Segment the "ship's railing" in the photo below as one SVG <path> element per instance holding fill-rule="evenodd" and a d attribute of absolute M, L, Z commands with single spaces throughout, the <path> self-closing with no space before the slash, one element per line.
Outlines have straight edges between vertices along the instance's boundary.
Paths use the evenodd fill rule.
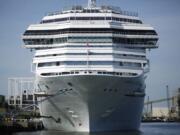
<path fill-rule="evenodd" d="M 121 48 L 122 47 L 127 48 L 125 47 L 134 48 L 158 48 L 159 46 L 158 42 L 157 44 L 118 44 L 111 47 L 117 48 Z M 65 43 L 60 43 L 58 44 L 54 44 L 40 45 L 38 44 L 34 45 L 36 44 L 31 45 L 27 44 L 29 45 L 22 45 L 23 47 L 28 48 L 35 48 L 33 49 L 38 48 L 48 48 L 46 49 L 50 48 L 54 48 L 58 47 L 59 48 L 60 47 L 65 48 L 69 46 L 65 45 L 63 44 Z M 78 42 L 76 43 L 80 43 L 80 44 L 82 43 Z M 71 44 L 74 43 L 73 41 Z M 140 50 L 139 52 L 141 52 Z"/>
<path fill-rule="evenodd" d="M 126 77 L 124 76 L 129 77 L 134 77 L 140 74 L 140 72 L 112 72 L 104 70 L 74 70 L 74 71 L 58 72 L 40 73 L 42 74 L 40 75 L 45 77 L 52 76 L 57 76 L 72 75 L 88 75 L 86 74 L 91 75 L 106 75 L 117 76 L 121 76 Z"/>
<path fill-rule="evenodd" d="M 56 71 L 60 69 L 63 70 L 67 71 L 70 70 L 70 71 L 75 70 L 81 70 L 85 69 L 90 70 L 106 70 L 104 69 L 112 70 L 116 69 L 118 70 L 133 71 L 140 71 L 144 70 L 140 67 L 130 66 L 126 66 L 110 65 L 100 65 L 102 66 L 96 65 L 92 65 L 88 64 L 88 60 L 87 62 L 86 60 L 87 64 L 82 66 L 83 65 L 64 65 L 58 66 L 42 67 L 38 67 L 38 70 L 43 72 L 44 71 Z"/>
<path fill-rule="evenodd" d="M 151 25 L 148 24 L 139 24 L 139 23 L 126 23 L 126 22 L 123 23 L 123 22 L 115 21 L 115 20 L 112 20 L 112 21 L 108 22 L 110 25 L 114 25 L 119 27 L 119 26 L 140 26 L 140 27 L 151 27 Z M 97 23 L 99 23 L 97 22 Z M 107 23 L 107 22 L 106 23 Z"/>
<path fill-rule="evenodd" d="M 127 16 L 131 16 L 138 17 L 138 13 L 136 12 L 122 10 L 120 7 L 112 6 L 108 6 L 104 5 L 100 7 L 95 7 L 90 9 L 88 8 L 84 8 L 84 7 L 79 5 L 75 5 L 75 6 L 64 7 L 62 11 L 58 11 L 52 12 L 46 14 L 47 16 L 51 16 L 61 14 L 70 13 L 68 12 L 79 13 L 77 12 L 86 13 L 102 13 L 100 12 L 106 13 L 108 12 L 115 13 Z"/>
<path fill-rule="evenodd" d="M 84 9 L 83 6 L 79 5 L 75 5 L 73 6 L 69 6 L 63 7 L 61 11 L 50 12 L 45 15 L 50 16 L 56 15 L 63 14 L 70 12 L 74 12 L 73 13 L 81 11 Z"/>
<path fill-rule="evenodd" d="M 117 58 L 118 60 L 118 58 L 122 59 L 135 60 L 148 60 L 144 57 L 140 57 L 130 56 L 124 56 L 120 54 L 112 54 L 106 55 L 100 54 L 102 55 L 98 55 L 98 57 L 106 58 L 104 57 L 111 58 Z M 54 59 L 54 56 L 52 55 L 48 55 L 50 56 L 43 56 L 34 58 L 37 60 L 40 60 L 45 57 L 47 58 L 45 59 Z M 66 54 L 62 54 L 60 55 L 56 55 L 56 58 L 67 58 L 67 54 L 66 56 Z M 74 56 L 75 55 L 69 56 L 68 57 L 77 58 L 82 58 L 82 56 L 80 53 L 79 55 L 76 55 Z M 89 55 L 91 58 L 97 58 L 97 56 L 96 54 L 93 55 L 93 53 Z"/>
<path fill-rule="evenodd" d="M 131 16 L 138 17 L 138 13 L 136 12 L 127 11 L 123 10 L 119 7 L 115 6 L 101 6 L 101 9 L 107 10 L 111 10 L 113 13 L 117 13 L 122 15 Z"/>

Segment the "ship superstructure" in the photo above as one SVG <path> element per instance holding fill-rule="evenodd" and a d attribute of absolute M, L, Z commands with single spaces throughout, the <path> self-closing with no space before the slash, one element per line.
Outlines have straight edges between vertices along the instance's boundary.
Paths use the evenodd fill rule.
<path fill-rule="evenodd" d="M 145 92 L 145 85 L 144 81 L 149 68 L 149 61 L 146 57 L 146 49 L 157 48 L 158 36 L 154 28 L 149 25 L 145 24 L 141 21 L 136 13 L 124 11 L 117 7 L 108 6 L 96 7 L 96 0 L 89 0 L 88 7 L 74 6 L 70 9 L 59 12 L 51 13 L 44 17 L 40 23 L 30 25 L 23 35 L 24 46 L 35 51 L 35 55 L 33 59 L 35 66 L 36 80 L 37 86 L 41 91 L 53 95 L 39 105 L 43 116 L 50 116 L 44 119 L 44 125 L 49 129 L 58 129 L 68 131 L 105 131 L 129 129 L 135 130 L 139 128 Z"/>

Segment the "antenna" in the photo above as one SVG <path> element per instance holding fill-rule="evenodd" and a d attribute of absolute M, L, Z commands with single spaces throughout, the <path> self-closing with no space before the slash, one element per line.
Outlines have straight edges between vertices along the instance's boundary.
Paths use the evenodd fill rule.
<path fill-rule="evenodd" d="M 88 7 L 91 8 L 96 7 L 96 0 L 89 0 L 88 3 Z"/>

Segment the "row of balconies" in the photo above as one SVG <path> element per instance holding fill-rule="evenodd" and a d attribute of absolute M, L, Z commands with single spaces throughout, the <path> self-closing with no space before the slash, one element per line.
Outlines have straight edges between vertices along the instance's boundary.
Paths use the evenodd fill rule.
<path fill-rule="evenodd" d="M 140 35 L 139 33 L 131 35 L 126 34 L 122 34 L 118 33 L 120 34 L 116 33 L 118 34 L 108 33 L 98 33 L 98 31 L 95 33 L 90 33 L 92 34 L 85 32 L 87 33 L 83 33 L 83 31 L 81 34 L 77 33 L 69 34 L 64 34 L 48 35 L 23 35 L 22 38 L 25 39 L 44 39 L 55 38 L 68 37 L 66 38 L 75 36 L 79 37 L 77 36 L 81 37 L 85 37 L 90 36 L 88 37 L 100 36 L 105 37 L 103 36 L 111 37 L 115 37 L 130 38 L 158 38 L 158 36 L 156 35 Z M 86 40 L 88 39 L 87 37 Z"/>
<path fill-rule="evenodd" d="M 45 63 L 49 64 L 58 62 L 63 63 L 65 64 L 63 65 L 65 65 L 71 62 L 73 64 L 74 61 L 74 65 L 78 65 L 79 63 L 77 62 L 85 62 L 89 61 L 90 62 L 94 65 L 98 65 L 94 63 L 97 62 L 98 62 L 103 64 L 104 62 L 104 64 L 108 62 L 113 62 L 108 64 L 108 65 L 111 64 L 121 62 L 135 63 L 147 63 L 147 59 L 145 58 L 129 58 L 124 56 L 120 57 L 104 56 L 103 55 L 99 56 L 84 55 L 84 57 L 82 56 L 79 57 L 79 56 L 76 57 L 72 55 L 71 57 L 69 56 L 60 56 L 48 58 L 44 57 L 46 58 L 35 58 L 33 59 L 33 63 Z"/>
<path fill-rule="evenodd" d="M 88 65 L 89 64 L 82 66 L 61 66 L 61 68 L 57 67 L 58 66 L 47 67 L 43 67 L 37 68 L 35 72 L 38 74 L 44 73 L 55 72 L 62 72 L 71 71 L 69 72 L 74 71 L 81 71 L 85 70 L 94 71 L 108 71 L 113 72 L 111 71 L 118 72 L 123 72 L 127 73 L 128 72 L 139 73 L 144 72 L 144 70 L 149 68 L 149 66 L 141 67 L 119 66 L 112 65 L 110 66 L 102 65 L 104 66 L 96 66 Z"/>
<path fill-rule="evenodd" d="M 65 43 L 58 43 L 60 44 L 55 44 L 41 45 L 37 44 L 31 45 L 23 45 L 23 47 L 31 49 L 39 49 L 41 48 L 46 49 L 50 49 L 63 47 L 66 48 L 66 47 L 69 48 L 73 48 L 73 46 L 67 46 Z M 118 48 L 118 47 L 122 48 L 120 47 L 126 47 L 135 49 L 140 48 L 144 49 L 146 48 L 150 48 L 148 49 L 152 48 L 156 48 L 160 45 L 158 44 L 154 45 L 150 44 L 117 44 L 119 45 L 114 46 Z M 83 48 L 84 47 L 85 49 L 85 46 L 80 47 L 79 45 L 79 48 Z M 77 47 L 74 46 L 76 49 Z M 112 45 L 111 49 L 113 47 Z M 81 44 L 80 42 L 79 44 Z M 96 47 L 95 45 L 94 47 Z M 98 45 L 97 47 L 99 47 Z"/>
<path fill-rule="evenodd" d="M 58 59 L 67 60 L 84 60 L 84 57 L 86 60 L 88 56 L 88 59 L 97 60 L 102 60 L 102 58 L 105 59 L 112 59 L 110 60 L 120 59 L 118 58 L 125 60 L 139 60 L 144 61 L 148 60 L 144 57 L 140 56 L 134 57 L 136 56 L 129 56 L 114 54 L 109 54 L 93 55 L 84 54 L 82 55 L 74 55 L 64 54 L 60 54 L 62 55 L 52 56 L 43 56 L 35 57 L 33 60 L 35 61 L 33 62 L 38 61 L 42 61 L 47 60 L 45 61 L 54 60 L 60 60 Z"/>
<path fill-rule="evenodd" d="M 37 56 L 40 55 L 58 54 L 61 52 L 64 53 L 75 53 L 79 52 L 83 53 L 88 51 L 86 50 L 88 50 L 94 53 L 115 53 L 124 54 L 143 55 L 145 56 L 146 49 L 136 48 L 131 49 L 127 48 L 121 47 L 117 44 L 100 43 L 92 43 L 87 46 L 87 43 L 67 43 L 65 44 L 61 44 L 60 43 L 61 47 L 55 48 L 49 48 L 41 50 L 37 50 L 35 55 Z"/>

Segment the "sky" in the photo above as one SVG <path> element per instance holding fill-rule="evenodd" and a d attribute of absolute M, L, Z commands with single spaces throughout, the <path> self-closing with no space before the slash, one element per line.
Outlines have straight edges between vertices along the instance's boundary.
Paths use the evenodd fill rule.
<path fill-rule="evenodd" d="M 162 98 L 166 97 L 166 85 L 168 85 L 172 95 L 176 89 L 180 87 L 180 0 L 97 0 L 97 5 L 112 5 L 121 7 L 122 10 L 134 11 L 139 13 L 139 17 L 141 18 L 144 23 L 151 24 L 156 30 L 159 36 L 159 49 L 153 49 L 148 53 L 148 57 L 150 60 L 150 67 L 151 69 L 146 80 L 146 92 L 150 99 L 155 99 Z M 0 0 L 0 94 L 7 95 L 8 85 L 8 77 L 30 77 L 34 75 L 34 74 L 30 72 L 30 64 L 32 61 L 33 53 L 26 49 L 22 47 L 23 43 L 21 37 L 21 36 L 28 26 L 31 24 L 40 22 L 43 16 L 50 12 L 54 11 L 58 11 L 65 7 L 68 7 L 72 5 L 87 5 L 87 0 Z"/>

